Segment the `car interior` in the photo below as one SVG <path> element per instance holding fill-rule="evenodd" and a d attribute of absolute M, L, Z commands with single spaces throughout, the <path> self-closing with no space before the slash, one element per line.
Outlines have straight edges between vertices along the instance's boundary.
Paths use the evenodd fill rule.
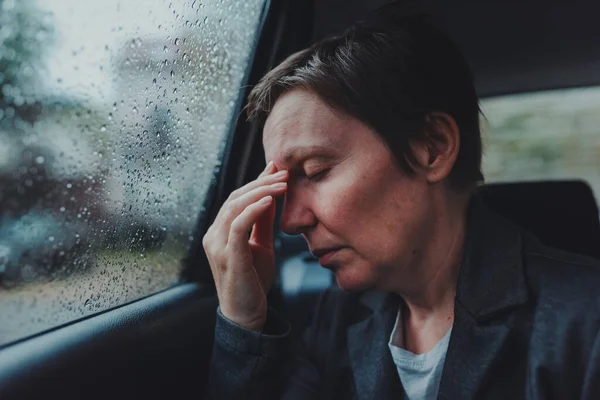
<path fill-rule="evenodd" d="M 105 302 L 83 295 L 37 314 L 36 307 L 48 299 L 45 289 L 55 284 L 46 278 L 39 289 L 17 292 L 25 275 L 10 275 L 10 271 L 25 264 L 7 262 L 16 247 L 8 241 L 25 214 L 6 200 L 30 198 L 33 204 L 63 212 L 35 192 L 9 192 L 12 177 L 0 161 L 0 265 L 0 360 L 0 399 L 74 398 L 203 398 L 211 357 L 217 301 L 210 269 L 202 247 L 202 237 L 230 192 L 255 178 L 265 166 L 260 124 L 246 120 L 243 110 L 249 90 L 271 68 L 290 54 L 321 38 L 338 33 L 387 1 L 345 0 L 255 0 L 253 12 L 241 10 L 241 1 L 191 1 L 174 2 L 158 0 L 159 12 L 146 12 L 147 3 L 138 3 L 135 12 L 153 22 L 143 38 L 156 36 L 156 45 L 143 53 L 144 45 L 128 36 L 123 57 L 122 80 L 114 96 L 132 97 L 136 90 L 150 108 L 168 96 L 177 105 L 148 117 L 149 124 L 189 125 L 189 131 L 205 132 L 205 123 L 223 131 L 223 147 L 213 148 L 214 168 L 205 167 L 208 185 L 189 212 L 191 228 L 156 228 L 124 230 L 118 241 L 138 241 L 134 252 L 144 254 L 137 258 L 117 258 L 122 271 L 143 271 L 154 278 L 164 272 L 166 263 L 174 264 L 176 278 L 142 291 Z M 600 114 L 600 73 L 600 28 L 596 20 L 600 5 L 590 0 L 576 2 L 530 0 L 522 3 L 494 0 L 406 1 L 407 10 L 430 12 L 461 47 L 473 70 L 484 117 L 484 173 L 487 181 L 477 189 L 484 204 L 524 227 L 547 245 L 600 259 L 600 223 L 596 198 L 600 193 L 600 130 L 593 117 Z M 229 53 L 238 39 L 247 41 L 249 51 L 237 67 L 218 65 L 214 71 L 239 69 L 239 80 L 221 124 L 204 121 L 203 115 L 218 112 L 211 104 L 230 81 L 216 81 L 214 91 L 200 92 L 198 101 L 192 96 L 173 98 L 195 79 L 177 81 L 179 86 L 152 91 L 152 79 L 136 89 L 135 83 L 140 70 L 150 65 L 149 57 L 160 54 L 160 63 L 167 63 L 161 40 L 183 47 L 182 41 L 164 33 L 160 18 L 177 11 L 176 22 L 188 30 L 188 43 L 214 35 L 204 26 L 214 20 L 232 26 L 230 41 Z M 297 336 L 309 323 L 320 292 L 335 284 L 334 277 L 310 253 L 302 238 L 277 231 L 275 243 L 278 275 L 268 301 L 290 321 Z M 189 175 L 181 171 L 189 167 L 185 162 L 170 167 L 166 158 L 146 162 L 143 141 L 136 141 L 135 135 L 146 128 L 134 118 L 144 108 L 141 102 L 126 116 L 118 114 L 119 103 L 109 101 L 110 119 L 133 121 L 125 131 L 109 123 L 98 130 L 98 136 L 113 129 L 132 140 L 118 143 L 130 153 L 106 153 L 103 158 L 142 160 L 122 169 L 124 195 L 150 187 L 147 181 L 133 179 L 129 169 L 144 169 L 150 175 L 154 165 L 164 165 L 168 174 L 156 186 L 177 185 L 179 195 L 196 184 L 194 169 Z M 43 136 L 41 118 L 34 123 L 32 115 L 45 115 L 43 101 L 24 108 L 8 98 L 3 79 L 8 73 L 0 51 L 0 88 L 4 88 L 0 104 L 0 125 L 8 119 L 29 121 L 29 127 Z M 186 56 L 178 51 L 157 79 L 186 76 Z M 82 133 L 87 129 L 86 115 L 69 116 L 64 100 L 52 118 L 74 119 Z M 159 150 L 192 140 L 213 140 L 199 134 L 191 138 L 183 134 L 172 142 L 152 142 Z M 64 15 L 70 15 L 75 7 L 90 8 L 95 16 L 104 2 L 94 0 L 65 6 Z M 97 288 L 99 296 L 109 296 L 122 278 L 114 274 Z M 3 14 L 13 19 L 16 1 L 0 0 L 0 36 Z M 163 208 L 166 221 L 179 220 L 186 208 Z M 58 307 L 78 307 L 78 300 L 86 312 L 63 317 Z M 33 165 L 44 166 L 52 158 L 32 152 L 29 156 Z M 129 228 L 154 218 L 140 205 L 140 223 L 127 219 Z M 81 75 L 83 80 L 94 80 L 93 76 L 72 70 L 64 72 L 63 90 L 69 75 Z M 46 179 L 48 185 L 80 185 L 74 178 L 68 182 Z M 96 275 L 82 271 L 83 291 Z M 29 24 L 28 29 L 38 36 L 45 31 L 44 25 Z M 85 246 L 97 244 L 117 251 L 92 235 Z M 173 200 L 165 195 L 151 204 L 158 207 Z M 149 248 L 159 247 L 161 256 L 151 260 Z M 195 105 L 207 103 L 206 109 L 185 109 L 188 103 Z M 71 57 L 82 57 L 83 47 L 68 52 Z M 112 54 L 112 47 L 101 45 L 98 50 Z M 82 94 L 78 101 L 87 104 L 92 101 Z M 81 198 L 95 206 L 82 189 Z M 214 55 L 197 54 L 198 61 Z M 123 0 L 109 2 L 118 9 Z M 58 243 L 60 232 L 49 237 Z M 45 10 L 44 22 L 54 12 Z M 252 25 L 241 23 L 252 16 Z M 140 197 L 134 205 L 148 202 Z M 27 187 L 42 185 L 35 180 Z M 68 21 L 56 18 L 55 25 Z M 525 101 L 531 104 L 524 115 Z M 124 210 L 120 218 L 129 218 Z"/>

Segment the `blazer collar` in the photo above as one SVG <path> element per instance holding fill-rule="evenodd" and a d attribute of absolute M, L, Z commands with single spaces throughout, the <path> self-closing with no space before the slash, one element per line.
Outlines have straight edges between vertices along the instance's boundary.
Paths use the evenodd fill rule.
<path fill-rule="evenodd" d="M 348 329 L 347 338 L 349 356 L 351 364 L 357 399 L 381 399 L 396 398 L 404 392 L 394 363 L 388 347 L 388 343 L 397 313 L 399 297 L 381 292 L 367 292 L 361 296 L 358 304 L 352 315 L 353 319 Z"/>
<path fill-rule="evenodd" d="M 475 198 L 470 206 L 465 254 L 459 276 L 454 314 L 454 325 L 448 348 L 438 396 L 439 400 L 483 398 L 493 370 L 501 365 L 503 357 L 512 354 L 511 348 L 518 335 L 513 328 L 514 313 L 510 312 L 527 303 L 528 295 L 522 258 L 522 242 L 521 231 L 517 226 L 488 210 Z"/>
<path fill-rule="evenodd" d="M 520 229 L 513 223 L 492 212 L 483 205 L 478 198 L 474 197 L 469 208 L 466 245 L 458 281 L 456 302 L 462 305 L 478 322 L 482 322 L 505 310 L 525 304 L 528 298 L 528 293 L 522 259 L 522 241 Z"/>

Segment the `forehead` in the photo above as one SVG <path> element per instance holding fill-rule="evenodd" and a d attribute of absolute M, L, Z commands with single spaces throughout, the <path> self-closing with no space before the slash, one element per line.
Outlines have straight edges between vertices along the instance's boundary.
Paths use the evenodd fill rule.
<path fill-rule="evenodd" d="M 281 166 L 288 164 L 296 154 L 311 148 L 332 149 L 338 149 L 348 143 L 349 137 L 348 132 L 353 119 L 339 112 L 335 111 L 312 92 L 304 89 L 293 89 L 280 97 L 276 102 L 265 124 L 263 135 L 263 143 L 266 159 L 273 161 Z"/>

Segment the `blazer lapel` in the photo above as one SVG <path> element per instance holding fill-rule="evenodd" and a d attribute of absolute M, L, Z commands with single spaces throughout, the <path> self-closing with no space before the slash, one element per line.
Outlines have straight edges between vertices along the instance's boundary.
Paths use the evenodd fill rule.
<path fill-rule="evenodd" d="M 514 224 L 488 211 L 480 205 L 476 203 L 470 212 L 467 241 L 464 258 L 458 282 L 455 304 L 455 319 L 440 385 L 439 399 L 464 399 L 481 398 L 478 394 L 484 389 L 487 376 L 511 343 L 511 311 L 527 302 L 528 296 L 521 256 L 522 247 L 520 231 Z"/>
<path fill-rule="evenodd" d="M 455 324 L 451 336 L 441 380 L 438 399 L 443 400 L 463 399 L 465 400 L 479 398 L 478 394 L 484 385 L 486 377 L 491 370 L 498 356 L 509 342 L 507 337 L 511 327 L 506 324 L 496 324 L 489 326 L 483 326 L 477 325 L 470 315 L 463 309 L 457 309 L 455 313 Z"/>
<path fill-rule="evenodd" d="M 394 325 L 399 303 L 397 296 L 381 293 L 365 293 L 361 299 L 361 305 L 363 309 L 358 312 L 358 321 L 348 327 L 348 347 L 356 391 L 356 399 L 375 399 L 400 398 L 403 391 L 397 371 L 388 347 L 388 341 Z"/>

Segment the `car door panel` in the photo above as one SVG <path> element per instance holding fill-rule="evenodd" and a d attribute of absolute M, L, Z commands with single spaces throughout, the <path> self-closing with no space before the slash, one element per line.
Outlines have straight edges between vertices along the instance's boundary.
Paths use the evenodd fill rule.
<path fill-rule="evenodd" d="M 38 398 L 46 394 L 53 398 L 164 398 L 199 392 L 204 386 L 214 330 L 214 318 L 217 302 L 212 288 L 192 283 L 176 287 L 105 313 L 83 320 L 7 347 L 0 354 L 0 399 L 25 399 Z"/>

